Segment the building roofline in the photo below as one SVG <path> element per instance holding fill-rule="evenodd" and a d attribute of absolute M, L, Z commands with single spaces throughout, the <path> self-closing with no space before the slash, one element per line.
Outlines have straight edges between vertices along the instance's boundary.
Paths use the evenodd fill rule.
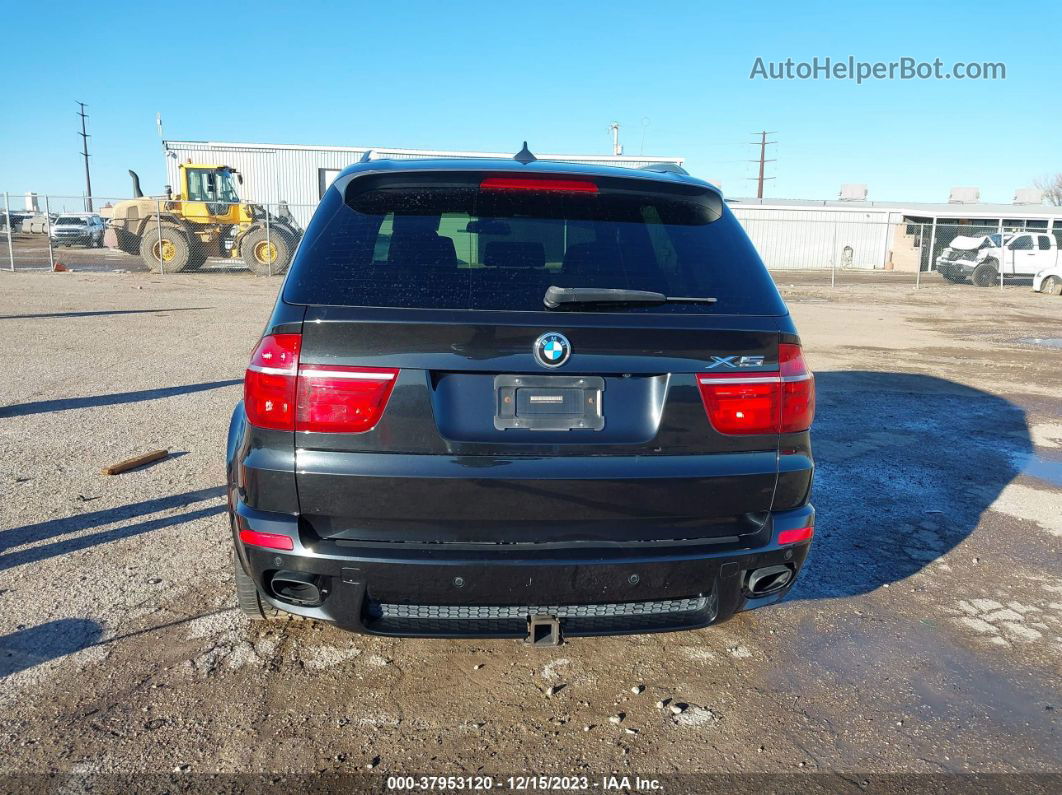
<path fill-rule="evenodd" d="M 753 198 L 734 197 L 726 199 L 732 209 L 792 210 L 819 210 L 849 212 L 887 212 L 910 216 L 945 218 L 1010 218 L 1027 217 L 1062 218 L 1062 207 L 1042 204 L 937 203 L 860 201 L 820 200 L 764 200 Z"/>
<path fill-rule="evenodd" d="M 235 142 L 174 140 L 163 140 L 163 146 L 169 148 L 187 146 L 207 146 L 217 148 L 241 150 L 266 151 L 286 150 L 343 152 L 363 154 L 368 151 L 373 151 L 378 157 L 385 157 L 389 154 L 430 158 L 436 157 L 481 159 L 485 158 L 494 159 L 512 158 L 514 153 L 481 152 L 446 150 L 431 150 L 361 146 L 353 147 Z M 539 159 L 560 160 L 576 159 L 590 161 L 642 163 L 672 163 L 681 165 L 685 162 L 685 158 L 642 155 L 544 154 L 535 154 Z"/>

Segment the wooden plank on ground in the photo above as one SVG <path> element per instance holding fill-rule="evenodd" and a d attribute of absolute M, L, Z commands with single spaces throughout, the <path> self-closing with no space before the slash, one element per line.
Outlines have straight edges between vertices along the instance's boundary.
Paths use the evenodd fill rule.
<path fill-rule="evenodd" d="M 160 449 L 132 458 L 117 463 L 101 469 L 101 473 L 105 475 L 116 475 L 164 458 L 168 455 L 168 449 Z"/>

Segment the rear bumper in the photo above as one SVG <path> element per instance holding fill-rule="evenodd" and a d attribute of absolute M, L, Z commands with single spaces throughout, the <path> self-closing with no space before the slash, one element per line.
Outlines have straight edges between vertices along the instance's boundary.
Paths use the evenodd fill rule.
<path fill-rule="evenodd" d="M 688 455 L 528 456 L 524 457 L 428 455 L 311 451 L 298 450 L 295 457 L 301 519 L 321 537 L 343 537 L 367 541 L 517 543 L 531 539 L 536 541 L 599 540 L 606 543 L 635 539 L 734 536 L 751 531 L 739 518 L 748 513 L 766 513 L 771 507 L 780 478 L 778 453 L 771 451 Z M 811 463 L 808 456 L 787 456 L 784 481 L 799 481 L 806 491 L 810 481 Z"/>
<path fill-rule="evenodd" d="M 393 636 L 520 637 L 526 634 L 528 616 L 538 614 L 557 616 L 564 635 L 603 635 L 693 629 L 727 619 L 738 611 L 779 601 L 793 584 L 757 599 L 745 589 L 749 571 L 779 564 L 798 574 L 811 544 L 777 545 L 778 532 L 814 524 L 814 509 L 810 506 L 771 514 L 762 532 L 740 547 L 708 541 L 539 544 L 431 544 L 316 541 L 304 546 L 295 516 L 256 511 L 237 502 L 235 526 L 245 529 L 288 535 L 295 539 L 293 551 L 280 551 L 236 543 L 238 558 L 258 585 L 264 599 L 281 610 L 334 623 L 351 631 Z M 296 605 L 278 598 L 269 585 L 278 570 L 313 576 L 324 598 L 317 606 Z"/>

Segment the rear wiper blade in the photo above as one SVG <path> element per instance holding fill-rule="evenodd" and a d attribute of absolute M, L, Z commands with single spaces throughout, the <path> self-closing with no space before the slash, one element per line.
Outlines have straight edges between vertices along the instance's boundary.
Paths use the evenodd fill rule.
<path fill-rule="evenodd" d="M 602 288 L 564 287 L 552 286 L 547 288 L 543 301 L 547 309 L 556 309 L 569 304 L 631 304 L 654 305 L 669 303 L 688 303 L 715 304 L 718 300 L 713 297 L 688 297 L 668 296 L 657 292 L 627 289 Z"/>

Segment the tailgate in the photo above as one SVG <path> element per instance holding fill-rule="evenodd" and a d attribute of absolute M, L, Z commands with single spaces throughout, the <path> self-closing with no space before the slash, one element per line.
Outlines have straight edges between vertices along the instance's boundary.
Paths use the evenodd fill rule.
<path fill-rule="evenodd" d="M 511 323 L 401 322 L 365 319 L 367 310 L 311 308 L 304 324 L 302 363 L 311 365 L 393 367 L 399 370 L 392 395 L 378 424 L 367 433 L 296 433 L 297 479 L 302 515 L 322 537 L 373 540 L 501 541 L 640 540 L 734 536 L 755 529 L 755 516 L 770 510 L 777 473 L 777 435 L 739 436 L 718 433 L 708 420 L 697 385 L 697 374 L 711 370 L 714 356 L 762 357 L 762 364 L 745 371 L 774 370 L 778 335 L 771 317 L 739 329 L 727 318 L 686 317 L 647 331 L 642 320 L 590 315 L 551 317 L 552 325 Z M 535 341 L 551 331 L 564 335 L 571 352 L 562 372 L 548 372 L 534 358 Z"/>

